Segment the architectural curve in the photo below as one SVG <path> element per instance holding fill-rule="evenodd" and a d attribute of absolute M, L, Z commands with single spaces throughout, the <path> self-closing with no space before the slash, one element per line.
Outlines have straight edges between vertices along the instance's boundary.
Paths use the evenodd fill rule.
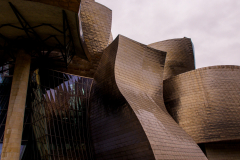
<path fill-rule="evenodd" d="M 91 136 L 94 148 L 96 159 L 125 159 L 154 160 L 153 152 L 146 136 L 136 116 L 131 108 L 120 92 L 115 81 L 114 70 L 116 55 L 118 48 L 119 38 L 116 38 L 105 50 L 103 54 L 97 70 L 94 76 L 91 93 L 90 100 L 90 124 Z"/>
<path fill-rule="evenodd" d="M 147 45 L 150 47 L 167 52 L 166 60 L 164 70 L 164 74 L 163 78 L 164 80 L 176 75 L 193 70 L 195 69 L 194 54 L 194 50 L 193 45 L 190 38 L 189 38 L 183 37 L 185 38 L 173 39 L 167 40 L 154 43 Z"/>
<path fill-rule="evenodd" d="M 88 56 L 89 61 L 82 59 L 76 56 L 73 59 L 68 68 L 61 68 L 61 71 L 77 75 L 88 77 L 93 77 L 95 73 L 102 55 L 103 50 L 107 47 L 111 34 L 112 12 L 109 8 L 108 8 L 98 3 L 93 0 L 83 0 L 81 1 L 79 21 L 82 31 L 80 35 L 82 42 L 87 47 L 83 46 L 85 51 Z"/>
<path fill-rule="evenodd" d="M 240 66 L 213 66 L 199 69 L 178 75 L 164 81 L 164 99 L 167 110 L 175 120 L 197 143 L 203 143 L 232 140 L 240 140 L 240 118 L 239 114 L 240 110 L 239 93 L 240 81 L 239 83 L 240 73 Z"/>
<path fill-rule="evenodd" d="M 106 121 L 108 114 L 110 115 L 115 114 L 123 117 L 131 113 L 131 118 L 136 119 L 132 123 L 129 119 L 123 118 L 125 121 L 119 125 L 133 125 L 132 129 L 137 126 L 143 131 L 138 131 L 144 138 L 146 144 L 144 146 L 151 149 L 141 149 L 148 152 L 148 155 L 154 154 L 154 159 L 206 159 L 205 156 L 197 145 L 187 133 L 179 127 L 167 112 L 163 102 L 162 91 L 162 78 L 166 53 L 146 46 L 120 35 L 109 46 L 104 52 L 98 69 L 94 77 L 94 80 L 92 88 L 91 113 L 90 119 L 92 126 L 93 133 L 92 137 L 95 148 L 99 152 L 100 148 L 106 144 L 106 141 L 97 141 L 103 138 L 108 139 L 111 134 L 95 132 L 101 127 L 110 132 L 118 132 L 117 135 L 122 138 L 113 142 L 120 143 L 124 149 L 127 145 L 128 140 L 126 134 L 115 128 L 111 128 L 111 124 L 118 123 L 117 121 Z M 135 145 L 141 148 L 139 145 L 139 141 L 135 141 Z M 126 114 L 123 112 L 127 107 L 129 110 Z M 116 153 L 117 153 L 117 148 L 110 150 Z M 105 107 L 105 113 L 100 112 L 104 109 Z M 129 136 L 135 138 L 138 136 Z M 147 159 L 153 159 L 148 156 Z M 125 151 L 125 156 L 128 156 Z"/>
<path fill-rule="evenodd" d="M 101 56 L 100 57 L 96 54 L 101 52 L 107 47 L 111 33 L 112 14 L 112 10 L 111 10 L 103 5 L 93 1 L 90 1 L 86 0 L 81 2 L 80 17 L 82 23 L 84 39 L 91 55 L 93 61 L 100 60 Z"/>
<path fill-rule="evenodd" d="M 47 68 L 67 73 L 68 73 L 92 78 L 97 68 L 102 55 L 102 51 L 107 47 L 111 38 L 112 11 L 108 8 L 98 3 L 93 0 L 81 0 L 81 6 L 79 0 L 72 2 L 66 2 L 55 0 L 51 0 L 47 1 L 43 0 L 33 0 L 31 1 L 43 3 L 59 7 L 65 9 L 73 11 L 76 13 L 79 13 L 78 18 L 80 34 L 79 36 L 82 44 L 82 47 L 87 57 L 88 58 L 83 58 L 78 56 L 74 56 L 72 60 L 69 64 L 67 68 L 66 67 L 62 67 L 64 62 L 58 62 L 54 63 Z M 75 9 L 68 8 L 74 4 Z"/>
<path fill-rule="evenodd" d="M 111 32 L 109 39 L 108 45 L 112 43 L 113 39 L 113 36 Z"/>

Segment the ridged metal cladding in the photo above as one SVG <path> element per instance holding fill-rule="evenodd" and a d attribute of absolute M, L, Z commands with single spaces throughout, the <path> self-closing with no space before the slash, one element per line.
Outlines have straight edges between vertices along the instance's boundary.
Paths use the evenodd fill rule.
<path fill-rule="evenodd" d="M 205 156 L 197 145 L 189 135 L 183 130 L 176 123 L 167 112 L 164 104 L 162 94 L 163 72 L 166 53 L 146 46 L 122 36 L 118 36 L 109 46 L 104 52 L 98 70 L 95 75 L 94 79 L 92 100 L 91 123 L 95 122 L 99 126 L 103 126 L 101 130 L 109 130 L 109 123 L 118 123 L 117 121 L 111 122 L 105 121 L 107 113 L 102 113 L 102 108 L 106 107 L 109 111 L 115 109 L 119 117 L 124 114 L 121 112 L 117 112 L 121 108 L 115 106 L 120 103 L 115 100 L 121 100 L 122 104 L 127 104 L 133 112 L 132 116 L 138 118 L 133 123 L 125 118 L 122 125 L 132 125 L 133 127 L 141 126 L 150 145 L 155 159 L 206 159 Z M 121 133 L 117 128 L 112 128 L 113 133 L 116 129 L 119 135 L 122 139 L 110 142 L 111 136 L 102 133 L 97 139 L 102 139 L 101 135 L 109 139 L 108 143 L 109 146 L 114 145 L 110 143 L 122 144 L 119 146 L 124 147 L 127 142 L 127 137 L 134 137 L 129 134 L 125 134 L 124 129 Z M 104 146 L 104 141 L 98 142 L 95 141 L 94 145 L 95 147 L 101 144 Z M 92 134 L 96 131 L 95 127 L 98 126 L 93 124 L 92 127 Z M 101 99 L 105 99 L 105 102 L 99 103 Z M 138 131 L 135 136 L 142 133 Z M 138 146 L 139 139 L 135 144 Z M 151 157 L 146 159 L 152 159 Z"/>
<path fill-rule="evenodd" d="M 164 81 L 164 99 L 166 107 L 169 112 L 178 124 L 198 143 L 204 143 L 217 141 L 234 140 L 240 139 L 240 115 L 239 117 L 240 109 L 239 89 L 240 83 L 240 66 L 214 66 L 199 69 L 182 74 L 171 78 Z"/>
<path fill-rule="evenodd" d="M 111 32 L 109 40 L 108 45 L 112 43 L 113 40 L 113 36 Z"/>
<path fill-rule="evenodd" d="M 93 0 L 82 0 L 81 2 L 80 17 L 79 21 L 80 21 L 82 28 L 83 36 L 83 40 L 87 47 L 87 51 L 89 52 L 89 58 L 90 62 L 80 58 L 76 56 L 74 57 L 72 62 L 68 67 L 68 69 L 61 69 L 61 71 L 87 77 L 93 77 L 94 73 L 95 73 L 102 55 L 103 50 L 108 46 L 109 42 L 110 39 L 111 41 L 111 31 L 112 15 L 112 11 L 108 8 L 98 3 Z"/>
<path fill-rule="evenodd" d="M 87 77 L 93 77 L 94 74 L 98 66 L 99 61 L 102 55 L 102 51 L 107 47 L 111 40 L 111 31 L 112 15 L 112 11 L 106 7 L 98 3 L 93 0 L 81 0 L 80 17 L 79 21 L 80 23 L 80 29 L 82 29 L 83 36 L 79 38 L 87 45 L 87 55 L 90 61 L 88 61 L 77 56 L 75 56 L 67 68 L 60 67 L 58 66 L 62 66 L 61 62 L 57 62 L 49 68 L 52 69 L 64 72 Z M 73 11 L 77 13 L 79 12 L 80 0 L 73 0 L 64 2 L 61 0 L 31 0 L 35 2 L 39 2 L 59 7 Z M 75 9 L 69 7 L 74 5 Z"/>
<path fill-rule="evenodd" d="M 164 80 L 176 75 L 189 71 L 194 70 L 195 68 L 194 56 L 194 52 L 192 44 L 191 39 L 187 38 L 183 37 L 185 38 L 167 40 L 150 44 L 148 46 L 159 50 L 166 51 L 167 53 L 166 60 L 164 68 L 164 74 L 163 78 Z"/>
<path fill-rule="evenodd" d="M 90 102 L 90 128 L 92 135 L 91 135 L 95 151 L 96 159 L 124 159 L 153 160 L 154 156 L 147 138 L 145 133 L 133 111 L 125 99 L 120 92 L 118 88 L 115 80 L 114 71 L 116 55 L 118 48 L 119 38 L 116 38 L 105 50 L 102 57 L 95 75 L 92 87 Z"/>
<path fill-rule="evenodd" d="M 112 12 L 110 9 L 98 3 L 93 0 L 82 0 L 81 2 L 80 15 L 80 19 L 79 19 L 82 29 L 83 37 L 81 37 L 84 42 L 84 44 L 86 44 L 88 55 L 89 53 L 88 59 L 89 57 L 90 62 L 80 58 L 76 56 L 74 57 L 72 62 L 69 66 L 68 69 L 62 69 L 63 72 L 65 72 L 88 77 L 93 77 L 94 73 L 95 73 L 102 55 L 103 50 L 108 46 L 111 35 Z"/>
<path fill-rule="evenodd" d="M 87 46 L 89 52 L 91 56 L 91 60 L 95 69 L 97 68 L 100 59 L 102 54 L 102 51 L 108 46 L 111 34 L 112 13 L 112 11 L 108 8 L 96 2 L 87 0 L 83 0 L 81 3 L 80 17 L 80 21 L 82 22 L 83 33 L 85 42 Z"/>

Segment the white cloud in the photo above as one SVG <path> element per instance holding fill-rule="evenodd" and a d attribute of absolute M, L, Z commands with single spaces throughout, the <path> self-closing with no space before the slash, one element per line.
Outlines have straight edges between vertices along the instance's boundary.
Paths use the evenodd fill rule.
<path fill-rule="evenodd" d="M 239 18 L 240 14 L 240 1 L 238 0 L 191 0 L 112 0 L 95 0 L 98 2 L 108 7 L 113 10 L 113 19 L 112 28 L 113 36 L 116 37 L 119 33 L 144 44 L 147 44 L 168 39 L 187 37 L 191 38 L 195 47 L 196 68 L 215 65 L 240 65 L 240 22 Z"/>

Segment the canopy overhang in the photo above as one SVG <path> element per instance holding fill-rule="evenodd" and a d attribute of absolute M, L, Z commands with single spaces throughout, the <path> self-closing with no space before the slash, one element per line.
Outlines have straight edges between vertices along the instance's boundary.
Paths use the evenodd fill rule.
<path fill-rule="evenodd" d="M 8 59 L 9 57 L 14 58 L 14 55 L 11 50 L 16 48 L 20 48 L 25 47 L 32 51 L 32 56 L 36 58 L 42 57 L 52 59 L 56 59 L 65 61 L 67 65 L 70 63 L 74 55 L 78 56 L 83 59 L 88 60 L 87 54 L 84 50 L 84 38 L 80 36 L 81 30 L 81 23 L 79 23 L 79 19 L 77 13 L 71 12 L 73 11 L 64 10 L 61 8 L 36 2 L 27 1 L 11 0 L 0 0 L 0 54 L 1 58 L 0 63 L 2 63 Z"/>

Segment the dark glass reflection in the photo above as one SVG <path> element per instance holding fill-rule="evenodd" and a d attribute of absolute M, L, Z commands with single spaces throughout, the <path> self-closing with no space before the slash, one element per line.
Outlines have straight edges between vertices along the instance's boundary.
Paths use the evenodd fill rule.
<path fill-rule="evenodd" d="M 0 75 L 1 79 L 0 80 L 0 155 L 2 152 L 2 145 L 4 136 L 5 122 L 6 124 L 7 112 L 8 106 L 10 94 L 12 79 L 13 78 L 8 76 L 2 75 Z"/>
<path fill-rule="evenodd" d="M 89 134 L 88 131 L 88 115 L 89 97 L 92 79 L 85 78 L 61 73 L 49 70 L 41 70 L 40 73 L 37 69 L 34 73 L 30 81 L 31 95 L 31 107 L 32 139 L 35 139 L 36 144 L 35 145 L 41 158 L 45 160 L 60 160 L 85 159 L 83 160 L 93 159 L 92 154 Z"/>
<path fill-rule="evenodd" d="M 44 70 L 38 71 L 37 69 L 33 74 L 29 81 L 28 93 L 26 103 L 21 149 L 20 160 L 74 160 L 76 159 L 89 160 L 93 159 L 89 134 L 88 120 L 88 116 L 89 97 L 92 79 L 85 78 L 61 73 L 49 70 Z M 4 136 L 4 132 L 7 115 L 8 104 L 11 90 L 12 77 L 9 73 L 7 66 L 1 67 L 0 71 L 5 71 L 0 73 L 0 152 L 2 152 L 2 145 Z"/>

